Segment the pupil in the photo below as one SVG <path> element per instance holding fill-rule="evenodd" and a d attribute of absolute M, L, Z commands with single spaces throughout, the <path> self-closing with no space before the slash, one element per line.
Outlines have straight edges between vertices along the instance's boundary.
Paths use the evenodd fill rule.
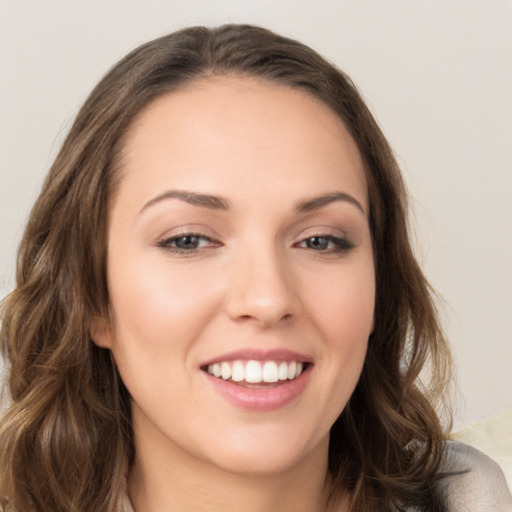
<path fill-rule="evenodd" d="M 188 249 L 192 248 L 196 248 L 198 243 L 198 236 L 189 235 L 180 238 L 176 240 L 176 244 L 179 248 Z"/>
<path fill-rule="evenodd" d="M 322 250 L 327 249 L 328 243 L 328 242 L 325 238 L 321 237 L 313 237 L 309 240 L 308 244 L 310 248 L 316 249 L 320 249 Z"/>

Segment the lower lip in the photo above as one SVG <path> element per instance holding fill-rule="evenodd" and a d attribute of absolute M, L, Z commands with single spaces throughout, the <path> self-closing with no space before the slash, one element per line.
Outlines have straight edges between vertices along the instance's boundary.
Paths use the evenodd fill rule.
<path fill-rule="evenodd" d="M 205 376 L 217 392 L 234 405 L 240 408 L 251 411 L 274 411 L 284 407 L 292 402 L 301 395 L 309 380 L 312 367 L 308 367 L 300 376 L 290 381 L 286 381 L 273 387 L 251 388 L 214 377 L 203 371 Z"/>

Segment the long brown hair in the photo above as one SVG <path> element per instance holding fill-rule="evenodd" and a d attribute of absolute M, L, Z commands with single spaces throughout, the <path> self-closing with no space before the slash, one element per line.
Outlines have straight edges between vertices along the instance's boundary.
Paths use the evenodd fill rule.
<path fill-rule="evenodd" d="M 438 322 L 430 288 L 411 251 L 407 223 L 407 195 L 393 152 L 357 90 L 347 76 L 308 47 L 256 26 L 228 25 L 213 29 L 198 27 L 184 29 L 138 47 L 107 73 L 83 105 L 48 175 L 32 211 L 19 250 L 15 290 L 2 302 L 1 348 L 10 368 L 8 386 L 12 400 L 0 423 L 0 505 L 16 511 L 70 512 L 119 511 L 134 450 L 130 418 L 130 400 L 108 351 L 93 344 L 88 333 L 92 317 L 108 317 L 108 292 L 106 282 L 106 246 L 109 204 L 116 190 L 123 137 L 135 116 L 156 97 L 185 86 L 196 79 L 223 74 L 249 76 L 307 91 L 327 104 L 344 122 L 359 147 L 366 167 L 375 262 L 377 292 L 375 322 L 362 375 L 353 396 L 331 430 L 329 468 L 334 486 L 328 506 L 335 507 L 339 488 L 351 489 L 352 510 L 397 510 L 406 506 L 433 507 L 444 433 L 436 411 L 446 385 L 450 367 L 450 356 Z M 420 380 L 420 372 L 428 365 L 430 380 Z"/>

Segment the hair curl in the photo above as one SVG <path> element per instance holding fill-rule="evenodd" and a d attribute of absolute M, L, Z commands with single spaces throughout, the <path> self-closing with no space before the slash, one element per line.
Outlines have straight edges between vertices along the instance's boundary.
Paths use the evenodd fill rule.
<path fill-rule="evenodd" d="M 92 317 L 108 317 L 108 292 L 106 282 L 106 247 L 109 205 L 116 190 L 124 135 L 136 115 L 157 96 L 182 88 L 196 79 L 219 75 L 249 76 L 303 90 L 322 100 L 341 118 L 356 142 L 365 163 L 376 274 L 375 326 L 360 380 L 346 408 L 331 429 L 329 463 L 333 484 L 329 507 L 335 508 L 339 486 L 351 488 L 351 510 L 399 510 L 412 505 L 421 510 L 441 510 L 433 492 L 439 471 L 444 434 L 436 409 L 444 395 L 450 368 L 450 355 L 437 319 L 432 292 L 415 259 L 410 244 L 407 225 L 407 197 L 401 174 L 388 143 L 350 78 L 307 46 L 259 27 L 244 25 L 228 25 L 217 28 L 191 27 L 155 40 L 134 50 L 107 73 L 84 103 L 49 173 L 34 206 L 20 246 L 15 289 L 1 304 L 1 349 L 10 366 L 8 381 L 11 402 L 0 423 L 0 505 L 8 510 L 54 512 L 119 512 L 134 451 L 128 393 L 119 379 L 110 352 L 91 343 L 89 328 Z M 431 379 L 423 383 L 419 373 L 428 365 Z"/>

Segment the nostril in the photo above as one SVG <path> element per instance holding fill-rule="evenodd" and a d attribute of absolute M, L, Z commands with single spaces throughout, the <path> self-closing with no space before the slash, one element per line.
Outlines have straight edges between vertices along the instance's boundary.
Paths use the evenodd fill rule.
<path fill-rule="evenodd" d="M 236 320 L 245 322 L 246 321 L 255 321 L 269 326 L 284 321 L 288 322 L 292 319 L 294 315 L 290 313 L 287 313 L 279 317 L 279 315 L 274 316 L 266 315 L 256 315 L 258 314 L 253 315 L 247 314 L 239 315 Z"/>
<path fill-rule="evenodd" d="M 239 283 L 231 289 L 226 301 L 225 307 L 229 317 L 234 321 L 246 323 L 250 320 L 263 326 L 268 327 L 284 321 L 288 323 L 298 314 L 301 308 L 301 302 L 298 297 L 290 287 L 282 285 L 279 280 L 266 281 L 255 278 L 254 282 Z"/>

